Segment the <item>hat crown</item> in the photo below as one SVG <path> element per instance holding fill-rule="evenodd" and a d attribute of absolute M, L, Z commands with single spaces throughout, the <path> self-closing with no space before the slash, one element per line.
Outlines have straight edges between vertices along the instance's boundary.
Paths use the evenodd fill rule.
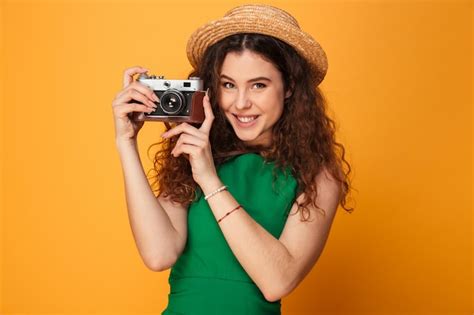
<path fill-rule="evenodd" d="M 296 28 L 300 28 L 300 27 L 296 19 L 287 12 L 279 8 L 268 5 L 262 5 L 254 4 L 252 5 L 244 5 L 236 7 L 228 11 L 224 16 L 225 17 L 241 18 L 244 19 L 248 16 L 258 16 L 261 18 L 271 19 L 277 21 L 287 24 L 290 24 Z"/>
<path fill-rule="evenodd" d="M 317 41 L 310 35 L 304 32 L 295 18 L 290 14 L 282 9 L 268 5 L 262 4 L 246 4 L 234 8 L 226 12 L 223 18 L 211 21 L 203 25 L 194 31 L 188 40 L 186 48 L 188 59 L 193 68 L 198 69 L 202 58 L 209 47 L 213 45 L 217 42 L 231 35 L 242 33 L 252 33 L 261 34 L 274 37 L 286 43 L 296 49 L 300 55 L 308 61 L 315 80 L 314 84 L 318 85 L 324 78 L 326 74 L 328 66 L 326 54 Z"/>

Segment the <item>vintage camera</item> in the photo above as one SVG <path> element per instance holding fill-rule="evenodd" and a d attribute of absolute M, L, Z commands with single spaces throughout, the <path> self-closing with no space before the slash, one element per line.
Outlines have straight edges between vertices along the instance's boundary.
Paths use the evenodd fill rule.
<path fill-rule="evenodd" d="M 191 77 L 187 80 L 169 80 L 164 78 L 164 76 L 159 76 L 142 74 L 138 77 L 138 81 L 152 89 L 158 97 L 160 101 L 156 110 L 150 113 L 144 113 L 143 120 L 177 122 L 203 123 L 205 117 L 203 105 L 203 98 L 205 95 L 205 91 L 203 91 L 203 81 L 198 77 Z"/>

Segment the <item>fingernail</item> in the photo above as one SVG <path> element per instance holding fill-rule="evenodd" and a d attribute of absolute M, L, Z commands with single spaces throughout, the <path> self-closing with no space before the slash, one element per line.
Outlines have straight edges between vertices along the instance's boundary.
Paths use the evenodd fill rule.
<path fill-rule="evenodd" d="M 162 138 L 166 138 L 167 134 L 166 132 L 162 133 L 161 136 Z"/>

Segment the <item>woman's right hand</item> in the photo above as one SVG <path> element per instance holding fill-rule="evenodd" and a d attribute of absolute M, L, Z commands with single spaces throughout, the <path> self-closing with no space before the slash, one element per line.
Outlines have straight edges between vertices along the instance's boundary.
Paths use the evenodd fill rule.
<path fill-rule="evenodd" d="M 136 140 L 139 131 L 142 127 L 144 123 L 143 119 L 144 115 L 144 112 L 150 113 L 155 110 L 157 106 L 155 103 L 160 101 L 152 89 L 144 85 L 138 81 L 133 81 L 133 76 L 138 73 L 145 73 L 149 70 L 138 66 L 129 68 L 124 71 L 123 84 L 123 88 L 116 96 L 112 103 L 115 124 L 116 142 Z M 132 102 L 134 101 L 138 101 L 140 103 Z"/>

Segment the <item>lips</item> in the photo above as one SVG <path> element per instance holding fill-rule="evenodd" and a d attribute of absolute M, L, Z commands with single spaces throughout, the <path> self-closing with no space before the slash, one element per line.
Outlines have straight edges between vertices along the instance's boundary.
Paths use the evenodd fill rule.
<path fill-rule="evenodd" d="M 246 116 L 232 114 L 235 118 L 235 125 L 240 128 L 246 128 L 244 129 L 251 128 L 256 125 L 260 116 L 261 115 L 244 115 Z"/>
<path fill-rule="evenodd" d="M 253 121 L 259 117 L 259 115 L 239 115 L 233 114 L 237 119 L 240 122 L 244 123 L 248 123 Z"/>

